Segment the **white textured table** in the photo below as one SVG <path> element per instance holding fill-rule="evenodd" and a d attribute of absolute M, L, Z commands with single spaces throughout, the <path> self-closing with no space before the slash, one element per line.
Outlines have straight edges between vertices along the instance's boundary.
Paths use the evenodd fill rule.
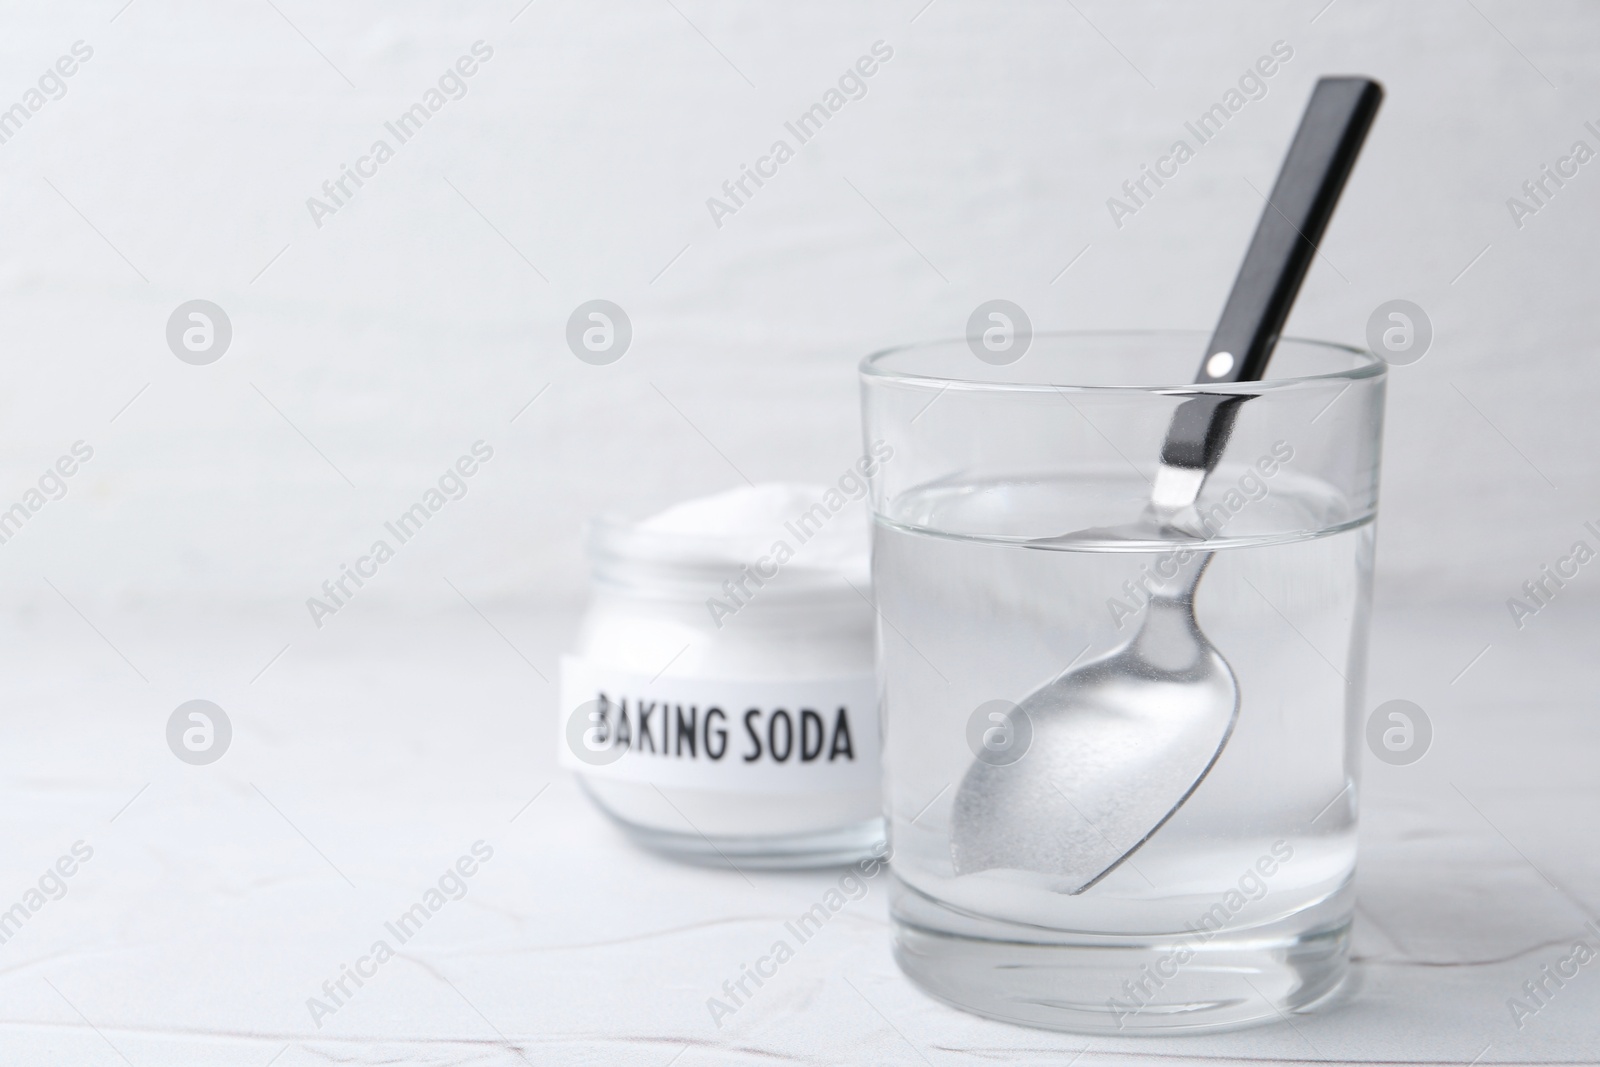
<path fill-rule="evenodd" d="M 1406 696 L 1431 714 L 1434 748 L 1410 768 L 1366 761 L 1356 976 L 1339 1002 L 1285 1024 L 1202 1038 L 1088 1040 L 985 1022 L 930 1001 L 899 975 L 889 955 L 883 885 L 846 907 L 719 1030 L 705 1003 L 822 894 L 834 875 L 714 872 L 677 866 L 632 850 L 553 766 L 551 676 L 572 615 L 520 615 L 508 608 L 411 618 L 344 620 L 294 644 L 261 672 L 292 634 L 265 620 L 150 616 L 83 619 L 63 607 L 8 624 L 0 909 L 24 902 L 45 871 L 81 840 L 94 852 L 0 947 L 0 1062 L 8 1064 L 490 1064 L 1053 1063 L 1109 1064 L 1163 1062 L 1593 1063 L 1600 1059 L 1600 960 L 1583 967 L 1518 1028 L 1507 1001 L 1563 956 L 1600 908 L 1595 640 L 1600 626 L 1593 604 L 1574 600 L 1538 620 L 1538 640 L 1486 625 L 1476 609 L 1379 609 L 1369 703 Z M 199 696 L 224 706 L 236 730 L 229 753 L 212 766 L 188 767 L 167 751 L 163 730 L 174 707 Z M 494 853 L 403 945 L 385 930 L 481 839 Z M 399 948 L 316 1025 L 306 1003 L 381 938 Z"/>

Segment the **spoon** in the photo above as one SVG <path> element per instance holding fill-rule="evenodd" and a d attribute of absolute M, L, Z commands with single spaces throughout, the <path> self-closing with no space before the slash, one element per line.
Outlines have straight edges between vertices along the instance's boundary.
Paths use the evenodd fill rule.
<path fill-rule="evenodd" d="M 1240 407 L 1251 395 L 1197 391 L 1178 405 L 1165 439 L 1150 502 L 1136 521 L 1030 541 L 1028 547 L 1051 549 L 1133 541 L 1179 543 L 1152 566 L 1163 582 L 1152 593 L 1139 628 L 1125 646 L 1067 671 L 1021 700 L 1003 736 L 1031 738 L 1020 757 L 974 761 L 955 793 L 951 825 L 951 855 L 957 875 L 1007 869 L 1044 876 L 1049 889 L 1080 894 L 1115 870 L 1157 832 L 1201 785 L 1232 735 L 1241 702 L 1238 681 L 1229 665 L 1201 631 L 1194 613 L 1194 593 L 1214 553 L 1192 545 L 1208 538 L 1195 505 L 1207 476 L 1218 464 Z M 1200 367 L 1197 386 L 1260 380 L 1383 95 L 1379 83 L 1360 77 L 1320 78 L 1309 101 Z"/>

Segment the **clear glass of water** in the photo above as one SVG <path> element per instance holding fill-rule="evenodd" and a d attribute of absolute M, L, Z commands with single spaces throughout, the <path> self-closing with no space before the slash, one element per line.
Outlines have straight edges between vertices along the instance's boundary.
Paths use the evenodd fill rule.
<path fill-rule="evenodd" d="M 1188 384 L 1207 341 L 1202 333 L 1039 334 L 1009 363 L 963 339 L 882 351 L 862 362 L 865 436 L 893 447 L 872 485 L 886 812 L 892 849 L 894 951 L 901 968 L 931 994 L 964 1009 L 1016 1023 L 1082 1032 L 1206 1030 L 1270 1020 L 1329 996 L 1346 974 L 1356 852 L 1358 723 L 1363 696 L 1385 380 L 1384 365 L 1364 350 L 1288 338 L 1278 343 L 1266 381 L 1199 388 Z M 1140 772 L 1165 736 L 1122 736 L 1123 748 L 1044 752 L 1052 738 L 1019 704 L 1062 674 L 1114 656 L 1132 640 L 1166 579 L 1197 545 L 1212 555 L 1191 602 L 1199 630 L 1231 669 L 1239 698 L 1231 729 L 1187 798 L 1168 781 Z M 1242 397 L 1225 453 L 1197 500 L 1205 537 L 1151 527 L 1147 537 L 1109 540 L 1093 530 L 1136 523 L 1149 501 L 1165 434 L 1177 405 L 1201 392 Z M 963 784 L 977 767 L 1037 784 L 1038 807 L 962 826 Z M 1064 883 L 1057 870 L 1084 841 L 1063 830 L 1069 824 L 1093 827 L 1122 859 L 1086 888 Z M 1148 826 L 1115 812 L 1170 802 L 1166 820 Z M 1098 796 L 1100 820 L 1070 808 L 1069 796 Z M 1140 708 L 1156 724 L 1170 708 Z"/>

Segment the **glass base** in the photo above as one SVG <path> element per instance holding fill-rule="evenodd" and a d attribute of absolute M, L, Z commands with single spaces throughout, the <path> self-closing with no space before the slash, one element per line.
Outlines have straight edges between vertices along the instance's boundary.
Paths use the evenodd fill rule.
<path fill-rule="evenodd" d="M 788 834 L 758 835 L 703 835 L 637 825 L 598 805 L 635 845 L 679 861 L 710 867 L 765 870 L 821 868 L 850 865 L 869 858 L 881 858 L 884 852 L 885 828 L 881 817 L 837 828 Z"/>
<path fill-rule="evenodd" d="M 1268 926 L 1196 934 L 1143 937 L 1076 934 L 1008 923 L 954 911 L 895 880 L 891 905 L 896 962 L 926 992 L 954 1007 L 1010 1023 L 1085 1034 L 1175 1033 L 1229 1029 L 1282 1019 L 1287 1013 L 1326 998 L 1338 988 L 1347 971 L 1350 922 L 1349 899 L 1341 899 L 1340 915 L 1327 919 L 1328 902 Z"/>

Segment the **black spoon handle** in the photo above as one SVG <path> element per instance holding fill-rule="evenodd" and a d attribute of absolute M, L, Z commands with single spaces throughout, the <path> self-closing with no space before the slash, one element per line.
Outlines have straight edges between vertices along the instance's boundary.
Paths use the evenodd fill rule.
<path fill-rule="evenodd" d="M 1317 82 L 1205 354 L 1196 385 L 1260 380 L 1382 99 L 1383 91 L 1378 82 L 1363 77 L 1324 77 Z M 1209 471 L 1218 463 L 1243 396 L 1197 396 L 1179 405 L 1163 447 L 1162 463 L 1171 466 Z"/>

